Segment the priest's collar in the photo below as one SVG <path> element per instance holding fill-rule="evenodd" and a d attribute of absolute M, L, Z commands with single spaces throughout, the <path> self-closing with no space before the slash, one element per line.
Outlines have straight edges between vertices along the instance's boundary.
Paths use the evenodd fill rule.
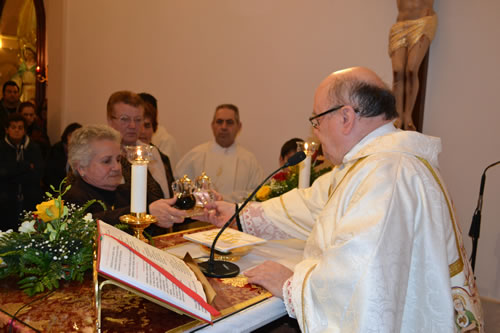
<path fill-rule="evenodd" d="M 393 124 L 394 123 L 390 122 L 379 127 L 367 135 L 361 140 L 345 155 L 343 159 L 343 163 L 346 163 L 351 160 L 353 156 L 357 154 L 361 149 L 363 147 L 367 144 L 372 141 L 376 138 L 384 135 L 399 131 Z"/>
<path fill-rule="evenodd" d="M 214 152 L 216 152 L 224 154 L 230 154 L 235 152 L 236 150 L 237 145 L 236 141 L 230 146 L 226 148 L 225 148 L 221 146 L 215 141 L 213 141 L 212 150 Z"/>

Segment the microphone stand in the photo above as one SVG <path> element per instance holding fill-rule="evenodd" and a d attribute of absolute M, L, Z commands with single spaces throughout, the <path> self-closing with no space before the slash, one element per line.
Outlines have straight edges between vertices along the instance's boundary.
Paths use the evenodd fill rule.
<path fill-rule="evenodd" d="M 486 176 L 486 171 L 490 168 L 500 163 L 500 161 L 498 161 L 486 167 L 482 174 L 480 186 L 480 190 L 476 209 L 475 209 L 472 220 L 469 232 L 469 236 L 472 238 L 472 242 L 473 246 L 471 255 L 470 259 L 472 268 L 474 273 L 478 244 L 478 242 L 480 235 L 481 214 L 483 201 L 483 196 L 485 184 Z"/>
<path fill-rule="evenodd" d="M 275 174 L 279 171 L 287 167 L 295 165 L 305 159 L 306 155 L 303 151 L 301 151 L 291 156 L 285 164 L 270 174 L 248 197 L 239 207 L 224 225 L 216 236 L 211 246 L 210 257 L 208 261 L 198 264 L 199 267 L 203 274 L 209 277 L 225 278 L 237 276 L 240 271 L 239 267 L 235 264 L 230 262 L 219 260 L 214 260 L 215 250 L 215 245 L 219 238 L 226 228 L 230 226 L 233 221 L 239 214 L 242 210 L 255 195 L 260 188 Z"/>

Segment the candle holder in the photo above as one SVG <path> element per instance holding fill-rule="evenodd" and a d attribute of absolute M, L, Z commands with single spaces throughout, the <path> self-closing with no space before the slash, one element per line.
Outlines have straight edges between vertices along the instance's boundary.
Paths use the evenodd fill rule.
<path fill-rule="evenodd" d="M 144 237 L 143 232 L 150 224 L 158 222 L 155 216 L 147 214 L 147 165 L 152 158 L 152 146 L 146 145 L 138 145 L 136 146 L 125 146 L 127 159 L 131 164 L 131 208 L 131 213 L 120 217 L 120 221 L 130 226 L 133 231 L 135 237 L 145 242 L 149 241 Z"/>
<path fill-rule="evenodd" d="M 158 222 L 155 216 L 143 213 L 136 214 L 132 213 L 130 214 L 124 215 L 119 218 L 121 222 L 127 224 L 134 232 L 134 237 L 135 237 L 149 244 L 148 238 L 144 237 L 143 232 L 145 228 L 152 224 Z"/>
<path fill-rule="evenodd" d="M 311 164 L 312 156 L 318 148 L 318 143 L 311 141 L 309 142 L 297 142 L 297 151 L 303 151 L 306 153 L 306 157 L 303 162 L 299 163 L 299 179 L 298 188 L 306 188 L 310 186 Z"/>

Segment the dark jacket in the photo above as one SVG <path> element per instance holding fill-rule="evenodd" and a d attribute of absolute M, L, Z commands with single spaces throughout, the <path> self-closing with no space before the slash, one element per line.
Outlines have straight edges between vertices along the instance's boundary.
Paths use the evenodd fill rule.
<path fill-rule="evenodd" d="M 43 178 L 43 182 L 47 191 L 52 184 L 57 189 L 62 180 L 66 177 L 67 173 L 67 153 L 61 140 L 51 147 L 45 162 L 45 170 Z"/>
<path fill-rule="evenodd" d="M 100 219 L 107 223 L 112 225 L 120 223 L 119 217 L 130 213 L 130 189 L 125 185 L 119 185 L 115 191 L 104 190 L 91 185 L 87 183 L 81 178 L 76 175 L 71 183 L 71 189 L 63 196 L 63 200 L 68 203 L 73 203 L 79 206 L 83 206 L 89 201 L 94 199 L 102 201 L 106 205 L 106 210 L 97 202 L 91 205 L 87 211 L 92 213 L 93 217 Z"/>
<path fill-rule="evenodd" d="M 23 210 L 30 211 L 35 210 L 37 204 L 39 204 L 42 200 L 41 178 L 43 170 L 43 161 L 40 150 L 37 144 L 32 142 L 27 135 L 19 146 L 14 145 L 6 138 L 2 139 L 0 143 L 0 210 L 3 216 L 0 222 L 0 230 L 6 230 L 12 228 L 16 230 L 19 225 L 19 217 Z"/>

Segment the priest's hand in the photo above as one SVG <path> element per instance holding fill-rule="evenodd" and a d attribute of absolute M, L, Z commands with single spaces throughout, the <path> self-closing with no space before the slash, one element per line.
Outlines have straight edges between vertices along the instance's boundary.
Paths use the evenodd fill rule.
<path fill-rule="evenodd" d="M 285 266 L 273 261 L 266 261 L 259 265 L 254 268 L 244 272 L 244 275 L 248 277 L 248 281 L 251 283 L 260 285 L 269 291 L 275 296 L 279 297 L 283 299 L 283 286 L 287 279 L 293 275 L 293 271 L 289 269 Z"/>
<path fill-rule="evenodd" d="M 206 204 L 204 210 L 204 214 L 199 216 L 193 217 L 194 218 L 203 221 L 209 222 L 218 227 L 222 227 L 234 214 L 236 209 L 236 204 L 223 201 L 215 201 L 217 202 Z"/>
<path fill-rule="evenodd" d="M 175 223 L 179 223 L 183 222 L 186 216 L 186 212 L 182 210 L 177 209 L 173 207 L 177 199 L 175 197 L 168 199 L 162 199 L 155 201 L 149 205 L 149 209 L 150 213 L 158 219 L 157 225 L 161 227 L 166 228 L 172 227 Z"/>

